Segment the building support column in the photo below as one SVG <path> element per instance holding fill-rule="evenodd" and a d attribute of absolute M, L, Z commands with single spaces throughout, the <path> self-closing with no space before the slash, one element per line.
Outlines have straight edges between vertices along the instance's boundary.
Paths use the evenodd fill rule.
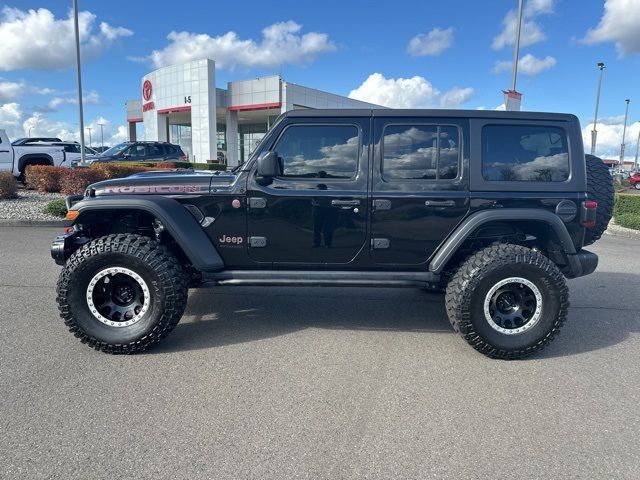
<path fill-rule="evenodd" d="M 137 124 L 134 122 L 128 122 L 128 141 L 136 142 L 137 138 L 137 132 L 136 128 Z"/>
<path fill-rule="evenodd" d="M 238 112 L 227 110 L 226 115 L 226 146 L 227 150 L 226 154 L 227 160 L 227 166 L 234 167 L 239 164 L 238 153 Z"/>
<path fill-rule="evenodd" d="M 167 142 L 169 141 L 168 134 L 168 115 L 162 114 L 157 115 L 157 137 L 158 141 L 162 141 Z"/>

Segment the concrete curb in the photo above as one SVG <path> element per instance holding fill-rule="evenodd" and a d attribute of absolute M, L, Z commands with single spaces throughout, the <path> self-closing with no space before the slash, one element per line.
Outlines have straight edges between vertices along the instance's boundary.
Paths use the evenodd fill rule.
<path fill-rule="evenodd" d="M 0 219 L 0 227 L 58 227 L 62 228 L 68 223 L 64 220 L 20 220 L 4 219 Z"/>
<path fill-rule="evenodd" d="M 621 236 L 629 238 L 640 238 L 640 230 L 635 230 L 620 226 L 612 222 L 610 222 L 608 226 L 607 230 L 605 230 L 604 234 L 616 236 Z"/>

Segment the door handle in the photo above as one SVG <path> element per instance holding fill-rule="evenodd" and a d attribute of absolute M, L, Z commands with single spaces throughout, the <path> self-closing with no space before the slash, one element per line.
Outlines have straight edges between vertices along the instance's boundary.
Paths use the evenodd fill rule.
<path fill-rule="evenodd" d="M 340 207 L 347 208 L 358 206 L 360 205 L 360 200 L 341 200 L 335 199 L 331 201 L 331 205 Z"/>
<path fill-rule="evenodd" d="M 435 201 L 437 200 L 428 200 L 426 201 L 425 202 L 425 206 L 430 207 L 455 207 L 455 201 L 451 200 Z"/>
<path fill-rule="evenodd" d="M 0 153 L 9 153 L 9 150 L 0 150 Z"/>

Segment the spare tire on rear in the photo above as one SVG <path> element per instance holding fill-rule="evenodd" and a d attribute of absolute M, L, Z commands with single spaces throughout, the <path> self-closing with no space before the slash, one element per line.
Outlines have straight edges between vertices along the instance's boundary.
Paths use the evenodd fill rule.
<path fill-rule="evenodd" d="M 587 191 L 589 199 L 597 201 L 598 205 L 596 213 L 596 223 L 594 227 L 586 230 L 585 235 L 584 244 L 588 245 L 592 244 L 598 240 L 606 229 L 612 216 L 614 203 L 614 196 L 613 179 L 606 164 L 599 158 L 595 156 L 587 154 L 585 155 L 586 163 Z"/>

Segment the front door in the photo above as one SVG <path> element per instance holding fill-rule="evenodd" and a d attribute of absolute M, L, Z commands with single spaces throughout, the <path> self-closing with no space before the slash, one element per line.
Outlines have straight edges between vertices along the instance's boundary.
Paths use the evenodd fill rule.
<path fill-rule="evenodd" d="M 439 245 L 453 230 L 469 210 L 468 177 L 463 170 L 463 158 L 468 156 L 464 149 L 464 134 L 468 129 L 466 121 L 448 118 L 405 118 L 397 117 L 385 118 L 377 117 L 374 122 L 375 157 L 372 177 L 371 258 L 376 264 L 417 265 L 426 263 Z"/>
<path fill-rule="evenodd" d="M 250 257 L 255 261 L 294 266 L 298 264 L 349 264 L 364 249 L 367 242 L 366 224 L 368 209 L 367 195 L 368 169 L 369 118 L 355 118 L 323 119 L 322 123 L 297 119 L 285 126 L 269 149 L 276 152 L 282 164 L 282 175 L 264 182 L 252 172 L 248 181 L 247 201 L 249 210 L 248 219 L 248 245 Z"/>

